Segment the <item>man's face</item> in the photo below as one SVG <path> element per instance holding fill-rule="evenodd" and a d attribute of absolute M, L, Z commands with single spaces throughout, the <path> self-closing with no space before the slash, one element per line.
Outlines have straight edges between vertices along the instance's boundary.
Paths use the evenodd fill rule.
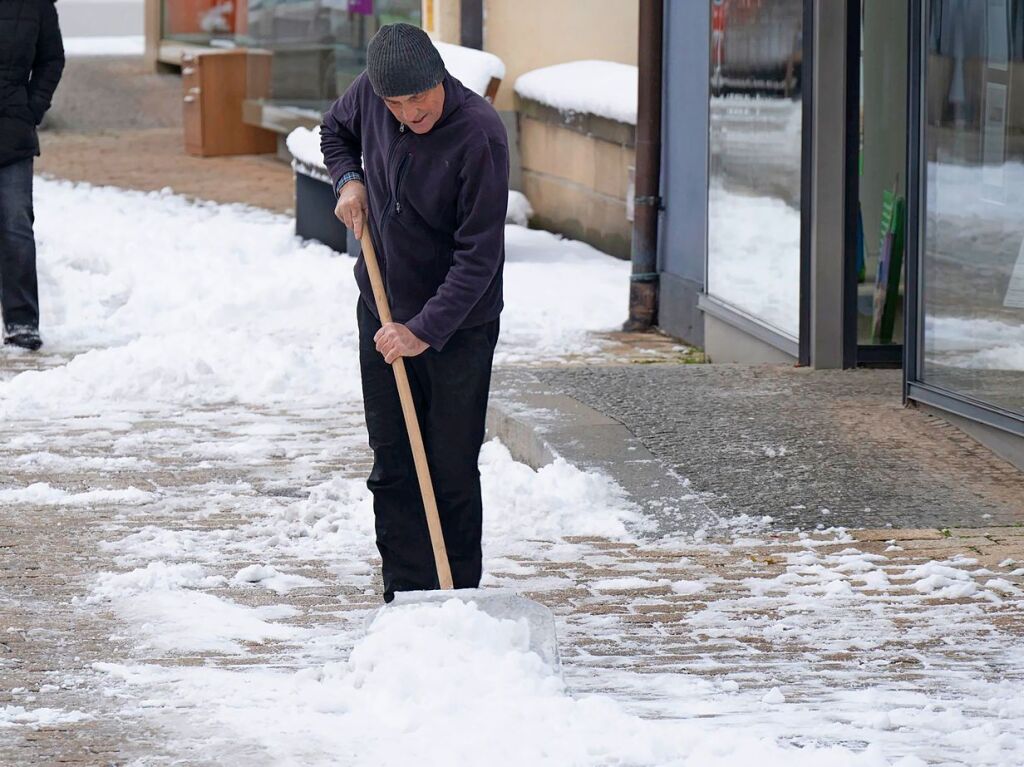
<path fill-rule="evenodd" d="M 433 128 L 441 116 L 444 104 L 444 87 L 442 82 L 428 90 L 414 95 L 387 98 L 383 100 L 395 118 L 405 125 L 416 134 L 426 134 Z"/>

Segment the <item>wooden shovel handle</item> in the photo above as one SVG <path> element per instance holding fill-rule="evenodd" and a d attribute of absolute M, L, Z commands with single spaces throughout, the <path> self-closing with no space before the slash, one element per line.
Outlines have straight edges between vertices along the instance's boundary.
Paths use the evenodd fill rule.
<path fill-rule="evenodd" d="M 453 581 L 423 441 L 403 358 L 399 356 L 392 364 L 411 447 L 428 526 L 440 588 L 453 590 Z M 378 262 L 370 236 L 368 224 L 364 223 L 361 241 L 363 257 L 368 271 L 378 313 L 382 325 L 392 322 L 390 310 Z"/>

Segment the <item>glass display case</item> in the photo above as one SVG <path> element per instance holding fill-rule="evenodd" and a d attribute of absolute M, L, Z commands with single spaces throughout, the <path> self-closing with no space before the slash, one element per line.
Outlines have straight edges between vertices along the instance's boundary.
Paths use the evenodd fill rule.
<path fill-rule="evenodd" d="M 270 77 L 253 78 L 248 98 L 256 104 L 289 109 L 319 115 L 342 93 L 365 66 L 365 46 L 379 26 L 399 21 L 421 26 L 421 0 L 249 0 L 236 5 L 232 0 L 163 0 L 162 37 L 166 40 L 220 47 L 243 47 L 271 54 Z"/>

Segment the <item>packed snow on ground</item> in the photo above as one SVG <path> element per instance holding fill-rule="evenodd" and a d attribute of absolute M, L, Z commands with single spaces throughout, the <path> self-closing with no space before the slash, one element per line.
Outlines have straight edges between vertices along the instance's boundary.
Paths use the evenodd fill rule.
<path fill-rule="evenodd" d="M 385 612 L 344 661 L 328 662 L 294 675 L 260 667 L 247 673 L 197 668 L 100 664 L 99 669 L 136 687 L 149 688 L 147 706 L 171 705 L 205 710 L 199 733 L 256 743 L 281 761 L 319 762 L 315 756 L 330 754 L 333 763 L 368 765 L 404 763 L 413 757 L 422 765 L 470 764 L 560 766 L 593 764 L 674 765 L 856 765 L 878 767 L 888 764 L 874 748 L 858 755 L 841 748 L 785 748 L 767 739 L 733 731 L 728 733 L 696 720 L 640 719 L 609 698 L 592 695 L 573 697 L 537 656 L 527 651 L 528 638 L 521 623 L 489 617 L 472 604 L 452 600 L 441 607 L 420 606 Z"/>
<path fill-rule="evenodd" d="M 528 72 L 518 77 L 515 83 L 515 91 L 520 96 L 555 108 L 564 113 L 576 113 L 591 114 L 635 126 L 637 119 L 638 70 L 635 66 L 601 60 L 583 60 L 549 66 Z"/>
<path fill-rule="evenodd" d="M 201 742 L 205 758 L 220 764 L 379 764 L 608 765 L 840 765 L 920 767 L 922 760 L 999 765 L 1021 763 L 1024 702 L 1017 681 L 981 674 L 983 668 L 1019 669 L 1024 655 L 979 609 L 1012 601 L 1020 571 L 987 570 L 960 558 L 911 569 L 850 548 L 846 532 L 804 540 L 799 553 L 776 555 L 763 518 L 729 523 L 763 559 L 785 558 L 783 573 L 731 582 L 713 563 L 733 547 L 687 539 L 692 558 L 678 556 L 672 542 L 644 543 L 651 523 L 610 479 L 557 460 L 537 471 L 516 462 L 499 442 L 486 444 L 480 463 L 485 509 L 485 586 L 544 593 L 571 587 L 571 601 L 584 608 L 557 623 L 568 661 L 562 678 L 527 651 L 521 625 L 494 619 L 465 604 L 393 611 L 365 629 L 380 601 L 356 359 L 352 260 L 294 238 L 291 220 L 235 206 L 196 205 L 169 194 L 132 193 L 40 180 L 36 189 L 44 329 L 51 357 L 37 357 L 41 369 L 0 382 L 0 416 L 27 424 L 12 444 L 34 455 L 59 451 L 94 487 L 4 486 L 5 499 L 66 510 L 80 493 L 104 493 L 85 504 L 106 532 L 111 571 L 94 576 L 75 600 L 78 608 L 120 620 L 109 655 L 90 680 L 123 718 L 163 732 L 167 751 L 186 759 Z M 629 265 L 546 233 L 509 226 L 501 359 L 531 362 L 598 347 L 586 334 L 618 325 L 624 315 Z M 687 600 L 671 630 L 684 633 L 686 657 L 676 668 L 631 669 L 668 639 L 664 626 L 637 617 Z M 123 470 L 154 479 L 143 491 L 95 480 L 89 463 L 98 449 L 108 458 L 139 458 Z M 24 728 L 48 718 L 15 697 L 0 719 Z M 643 547 L 631 566 L 619 568 L 606 546 Z M 890 657 L 893 638 L 913 644 L 912 659 Z M 594 577 L 569 575 L 571 567 L 586 568 Z M 842 661 L 855 651 L 865 664 Z"/>
<path fill-rule="evenodd" d="M 65 54 L 70 57 L 100 56 L 142 56 L 145 51 L 145 40 L 143 35 L 126 35 L 122 36 L 64 37 L 63 42 Z"/>
<path fill-rule="evenodd" d="M 192 203 L 170 194 L 83 187 L 38 179 L 36 206 L 43 332 L 49 353 L 75 353 L 68 363 L 45 373 L 30 371 L 0 385 L 0 411 L 11 418 L 19 412 L 80 410 L 93 413 L 101 401 L 113 408 L 141 407 L 154 401 L 328 404 L 359 397 L 355 312 L 357 296 L 351 261 L 318 244 L 296 240 L 290 218 L 241 207 Z M 544 232 L 507 226 L 506 300 L 497 359 L 544 358 L 601 350 L 589 331 L 615 329 L 626 315 L 629 265 L 585 245 Z"/>

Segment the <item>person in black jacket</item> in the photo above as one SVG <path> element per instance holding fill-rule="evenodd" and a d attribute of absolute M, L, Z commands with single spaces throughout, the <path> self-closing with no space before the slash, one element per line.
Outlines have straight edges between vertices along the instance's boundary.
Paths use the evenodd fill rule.
<path fill-rule="evenodd" d="M 39 313 L 32 190 L 34 156 L 40 155 L 37 128 L 49 108 L 64 67 L 64 52 L 54 0 L 0 0 L 0 305 L 3 317 L 5 343 L 33 350 L 40 348 Z"/>

